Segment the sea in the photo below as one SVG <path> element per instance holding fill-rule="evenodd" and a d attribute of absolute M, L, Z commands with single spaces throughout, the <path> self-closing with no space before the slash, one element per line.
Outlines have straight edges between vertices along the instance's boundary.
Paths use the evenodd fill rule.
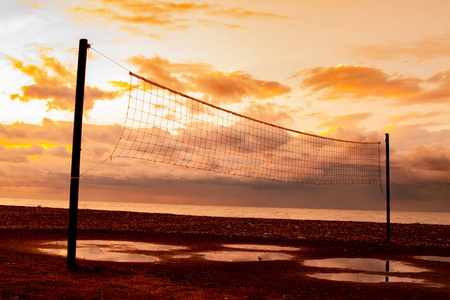
<path fill-rule="evenodd" d="M 114 211 L 126 211 L 200 216 L 225 217 L 252 218 L 279 219 L 308 220 L 341 221 L 355 221 L 387 223 L 387 211 L 356 210 L 324 209 L 288 208 L 266 207 L 215 206 L 197 205 L 160 204 L 150 203 L 113 202 L 79 201 L 79 209 L 105 210 Z M 413 224 L 411 223 L 428 224 L 450 225 L 450 213 L 446 212 L 422 212 L 390 211 L 390 222 L 394 223 Z M 63 200 L 19 199 L 7 198 L 0 198 L 0 205 L 27 206 L 31 207 L 35 206 L 58 208 L 69 208 L 69 200 Z"/>

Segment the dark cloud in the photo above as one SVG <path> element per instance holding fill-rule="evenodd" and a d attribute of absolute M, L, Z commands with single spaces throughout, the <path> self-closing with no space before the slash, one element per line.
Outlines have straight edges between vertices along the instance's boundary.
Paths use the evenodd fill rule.
<path fill-rule="evenodd" d="M 43 158 L 57 158 L 68 159 L 71 155 L 70 151 L 72 144 L 73 124 L 70 122 L 58 122 L 45 118 L 41 124 L 30 124 L 21 122 L 17 122 L 9 125 L 0 124 L 0 145 L 3 145 L 2 153 L 4 162 L 7 158 L 22 162 L 27 161 L 33 156 Z M 95 125 L 86 123 L 83 127 L 83 150 L 84 160 L 91 163 L 98 162 L 110 155 L 122 131 L 122 127 L 118 125 Z"/>
<path fill-rule="evenodd" d="M 283 126 L 287 125 L 286 124 L 295 121 L 293 116 L 297 109 L 290 107 L 271 102 L 259 103 L 255 101 L 251 101 L 247 107 L 244 110 L 243 114 L 250 117 L 267 122 Z"/>
<path fill-rule="evenodd" d="M 440 143 L 434 143 L 426 145 L 414 145 L 410 151 L 395 151 L 391 160 L 391 195 L 395 202 L 401 204 L 403 209 L 408 209 L 407 204 L 413 205 L 425 210 L 446 211 L 450 210 L 450 199 L 448 196 L 450 192 L 450 148 Z"/>
<path fill-rule="evenodd" d="M 323 186 L 283 183 L 217 174 L 199 170 L 183 168 L 169 164 L 155 164 L 137 159 L 132 160 L 114 158 L 82 176 L 81 196 L 84 200 L 137 201 L 163 203 L 264 206 L 358 209 L 384 209 L 384 198 L 375 185 Z M 17 195 L 40 195 L 44 197 L 65 199 L 68 194 L 70 171 L 70 153 L 67 148 L 71 142 L 71 122 L 57 122 L 47 119 L 40 125 L 20 123 L 0 126 L 0 141 L 9 141 L 7 146 L 0 146 L 0 188 L 2 195 L 10 197 Z M 419 201 L 421 210 L 434 210 L 433 205 L 438 202 L 447 207 L 450 162 L 448 146 L 441 142 L 427 145 L 414 147 L 405 151 L 392 151 L 391 161 L 392 201 L 403 209 L 415 210 L 413 206 L 406 207 L 408 201 Z M 82 172 L 102 161 L 110 155 L 121 132 L 121 126 L 85 124 L 83 133 Z M 244 125 L 236 124 L 234 129 L 236 133 L 224 147 L 232 147 L 237 152 L 243 142 L 264 143 L 265 135 L 256 136 L 243 129 Z M 270 142 L 267 146 L 273 149 L 287 147 L 295 137 L 281 136 L 279 140 Z M 358 138 L 350 128 L 338 131 L 341 138 Z M 373 140 L 377 138 L 376 133 L 359 132 L 362 140 L 368 139 Z M 205 153 L 216 159 L 222 159 L 220 155 L 204 148 Z M 391 132 L 392 141 L 400 140 L 400 131 Z M 322 155 L 331 149 L 322 146 L 315 155 Z M 221 137 L 210 132 L 211 141 L 219 142 Z M 179 134 L 175 137 L 179 143 L 183 141 L 183 135 Z M 214 166 L 214 160 L 205 160 L 209 167 Z M 418 131 L 416 127 L 408 127 L 413 133 Z M 180 151 L 179 147 L 174 144 L 173 151 Z M 441 132 L 442 138 L 448 137 L 448 133 Z M 218 132 L 224 133 L 222 129 L 216 128 Z M 423 131 L 419 135 L 431 133 Z M 323 169 L 329 168 L 325 162 Z"/>
<path fill-rule="evenodd" d="M 393 164 L 398 166 L 402 166 L 402 172 L 403 174 L 402 178 L 410 182 L 413 181 L 413 182 L 417 181 L 421 183 L 445 183 L 450 184 L 450 148 L 446 147 L 440 143 L 433 143 L 426 145 L 417 145 L 412 147 L 410 151 L 406 152 L 397 152 L 394 157 Z"/>
<path fill-rule="evenodd" d="M 71 143 L 72 129 L 72 123 L 68 122 L 56 122 L 48 118 L 44 118 L 41 124 L 31 124 L 22 122 L 18 122 L 8 125 L 0 124 L 0 140 L 4 141 L 6 140 L 10 144 L 22 145 L 43 143 L 52 144 L 60 144 L 65 145 Z"/>
<path fill-rule="evenodd" d="M 8 150 L 4 145 L 0 145 L 0 162 L 17 163 L 19 163 L 28 162 L 28 158 L 25 152 L 29 152 L 27 148 L 24 152 L 22 149 L 13 149 L 9 151 Z"/>
<path fill-rule="evenodd" d="M 389 132 L 392 138 L 392 142 L 396 144 L 396 148 L 400 151 L 406 151 L 410 150 L 413 146 L 421 144 L 424 145 L 431 144 L 436 142 L 444 144 L 447 143 L 447 146 L 450 140 L 450 129 L 445 129 L 437 130 L 433 131 L 426 128 L 426 126 L 419 124 L 414 125 L 394 126 L 389 128 Z"/>

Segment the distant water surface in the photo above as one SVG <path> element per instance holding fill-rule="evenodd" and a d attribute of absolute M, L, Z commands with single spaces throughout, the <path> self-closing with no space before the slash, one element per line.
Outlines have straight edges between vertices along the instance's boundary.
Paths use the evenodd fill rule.
<path fill-rule="evenodd" d="M 319 209 L 285 208 L 261 207 L 208 206 L 142 203 L 79 201 L 79 209 L 92 209 L 116 211 L 126 211 L 156 213 L 164 213 L 182 215 L 225 217 L 260 218 L 273 219 L 316 220 L 377 222 L 386 223 L 386 211 Z M 442 212 L 413 212 L 391 211 L 391 223 L 404 223 L 409 224 L 413 223 L 430 224 L 450 225 L 450 213 Z M 21 199 L 1 198 L 0 205 L 31 206 L 37 206 L 59 208 L 69 208 L 69 201 L 32 199 Z"/>

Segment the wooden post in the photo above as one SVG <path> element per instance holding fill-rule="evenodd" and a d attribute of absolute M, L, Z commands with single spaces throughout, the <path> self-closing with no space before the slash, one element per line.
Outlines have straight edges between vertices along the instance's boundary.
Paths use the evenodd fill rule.
<path fill-rule="evenodd" d="M 390 242 L 390 172 L 389 151 L 389 134 L 387 133 L 385 134 L 386 138 L 385 140 L 386 144 L 386 202 L 387 222 L 386 234 L 387 236 L 387 242 Z"/>
<path fill-rule="evenodd" d="M 67 262 L 67 266 L 71 267 L 75 266 L 76 250 L 77 228 L 78 202 L 79 187 L 80 167 L 80 158 L 82 133 L 83 111 L 84 96 L 87 53 L 89 46 L 87 39 L 80 39 L 79 44 L 76 90 L 75 102 L 73 136 L 72 153 L 72 159 L 70 183 L 70 197 L 69 216 L 68 239 Z"/>

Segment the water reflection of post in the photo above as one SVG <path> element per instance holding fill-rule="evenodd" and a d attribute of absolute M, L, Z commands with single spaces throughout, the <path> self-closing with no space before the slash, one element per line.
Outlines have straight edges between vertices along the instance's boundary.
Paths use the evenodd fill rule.
<path fill-rule="evenodd" d="M 391 262 L 387 261 L 386 262 L 386 272 L 389 272 L 389 263 Z M 386 276 L 385 278 L 385 282 L 389 282 L 389 276 Z"/>

